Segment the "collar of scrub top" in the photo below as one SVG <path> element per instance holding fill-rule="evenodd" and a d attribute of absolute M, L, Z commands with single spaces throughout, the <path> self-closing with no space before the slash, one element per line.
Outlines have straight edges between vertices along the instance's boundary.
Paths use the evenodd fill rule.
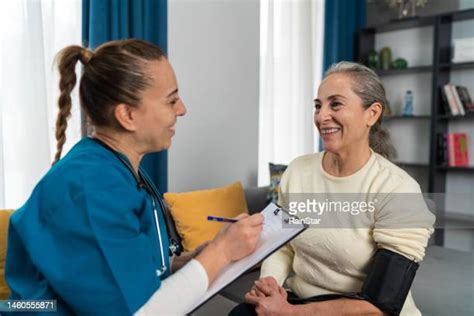
<path fill-rule="evenodd" d="M 164 212 L 165 207 L 159 192 L 147 175 L 139 167 L 138 174 L 136 173 L 127 157 L 123 154 L 116 151 L 102 141 L 96 138 L 90 138 L 94 141 L 113 153 L 127 168 L 133 175 L 137 182 L 137 186 L 144 189 L 151 198 L 153 209 L 155 225 L 161 257 L 161 267 L 156 271 L 158 276 L 162 276 L 167 270 L 164 254 L 163 243 L 160 225 L 159 226 L 158 211 L 156 205 L 157 201 L 159 203 L 162 214 L 165 219 L 165 224 L 169 237 L 169 230 Z M 180 245 L 173 239 L 169 239 L 169 255 L 172 256 L 173 254 L 179 256 L 181 253 Z"/>

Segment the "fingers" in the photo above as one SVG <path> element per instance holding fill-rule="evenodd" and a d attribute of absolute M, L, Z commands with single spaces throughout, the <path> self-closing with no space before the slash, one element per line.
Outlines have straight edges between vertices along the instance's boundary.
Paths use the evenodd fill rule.
<path fill-rule="evenodd" d="M 247 293 L 244 298 L 246 302 L 255 305 L 257 305 L 263 298 L 253 295 L 252 295 L 249 293 Z"/>
<path fill-rule="evenodd" d="M 280 287 L 279 290 L 279 294 L 286 298 L 287 298 L 287 294 L 286 290 L 282 287 Z"/>
<path fill-rule="evenodd" d="M 245 218 L 250 217 L 250 215 L 246 213 L 242 213 L 237 216 L 233 218 L 236 219 L 240 220 Z"/>
<path fill-rule="evenodd" d="M 280 288 L 280 286 L 277 282 L 275 278 L 271 276 L 266 277 L 262 278 L 261 277 L 260 281 L 265 284 L 273 288 Z"/>
<path fill-rule="evenodd" d="M 266 296 L 271 296 L 275 294 L 276 291 L 278 294 L 278 288 L 274 288 L 267 285 L 260 281 L 255 281 L 255 285 L 254 289 L 261 292 Z"/>
<path fill-rule="evenodd" d="M 264 293 L 256 288 L 253 289 L 253 290 L 256 295 L 256 296 L 261 297 L 266 297 L 265 293 Z"/>
<path fill-rule="evenodd" d="M 262 225 L 264 220 L 264 216 L 260 213 L 256 213 L 258 214 L 254 214 L 244 219 L 249 225 L 253 226 L 257 226 Z"/>

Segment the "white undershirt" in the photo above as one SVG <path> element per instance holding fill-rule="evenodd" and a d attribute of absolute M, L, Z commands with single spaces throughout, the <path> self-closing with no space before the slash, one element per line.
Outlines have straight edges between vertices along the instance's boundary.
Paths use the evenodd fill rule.
<path fill-rule="evenodd" d="M 186 265 L 163 281 L 162 280 L 161 286 L 139 310 L 134 314 L 135 316 L 158 315 L 184 315 L 190 312 L 192 308 L 208 289 L 209 282 L 206 270 L 197 260 L 193 259 L 186 264 Z"/>

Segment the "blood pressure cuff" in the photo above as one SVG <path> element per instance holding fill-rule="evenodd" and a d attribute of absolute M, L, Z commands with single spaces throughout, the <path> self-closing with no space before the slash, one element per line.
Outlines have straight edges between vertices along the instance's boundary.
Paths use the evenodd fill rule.
<path fill-rule="evenodd" d="M 419 265 L 418 263 L 394 252 L 384 249 L 379 249 L 376 253 L 370 270 L 363 284 L 359 297 L 368 301 L 390 316 L 399 314 L 404 304 Z"/>

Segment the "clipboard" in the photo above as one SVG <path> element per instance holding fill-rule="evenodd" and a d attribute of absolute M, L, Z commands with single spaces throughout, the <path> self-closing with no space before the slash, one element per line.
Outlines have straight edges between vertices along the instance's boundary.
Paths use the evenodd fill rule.
<path fill-rule="evenodd" d="M 293 224 L 288 227 L 283 227 L 284 222 L 288 223 L 289 217 L 297 217 L 292 215 L 286 210 L 275 203 L 271 203 L 261 212 L 264 216 L 264 220 L 263 229 L 256 250 L 250 255 L 238 261 L 232 263 L 222 269 L 218 276 L 210 286 L 206 292 L 196 303 L 190 310 L 189 314 L 195 311 L 204 304 L 211 299 L 223 289 L 269 256 L 285 244 L 296 237 L 309 226 L 305 224 Z"/>

